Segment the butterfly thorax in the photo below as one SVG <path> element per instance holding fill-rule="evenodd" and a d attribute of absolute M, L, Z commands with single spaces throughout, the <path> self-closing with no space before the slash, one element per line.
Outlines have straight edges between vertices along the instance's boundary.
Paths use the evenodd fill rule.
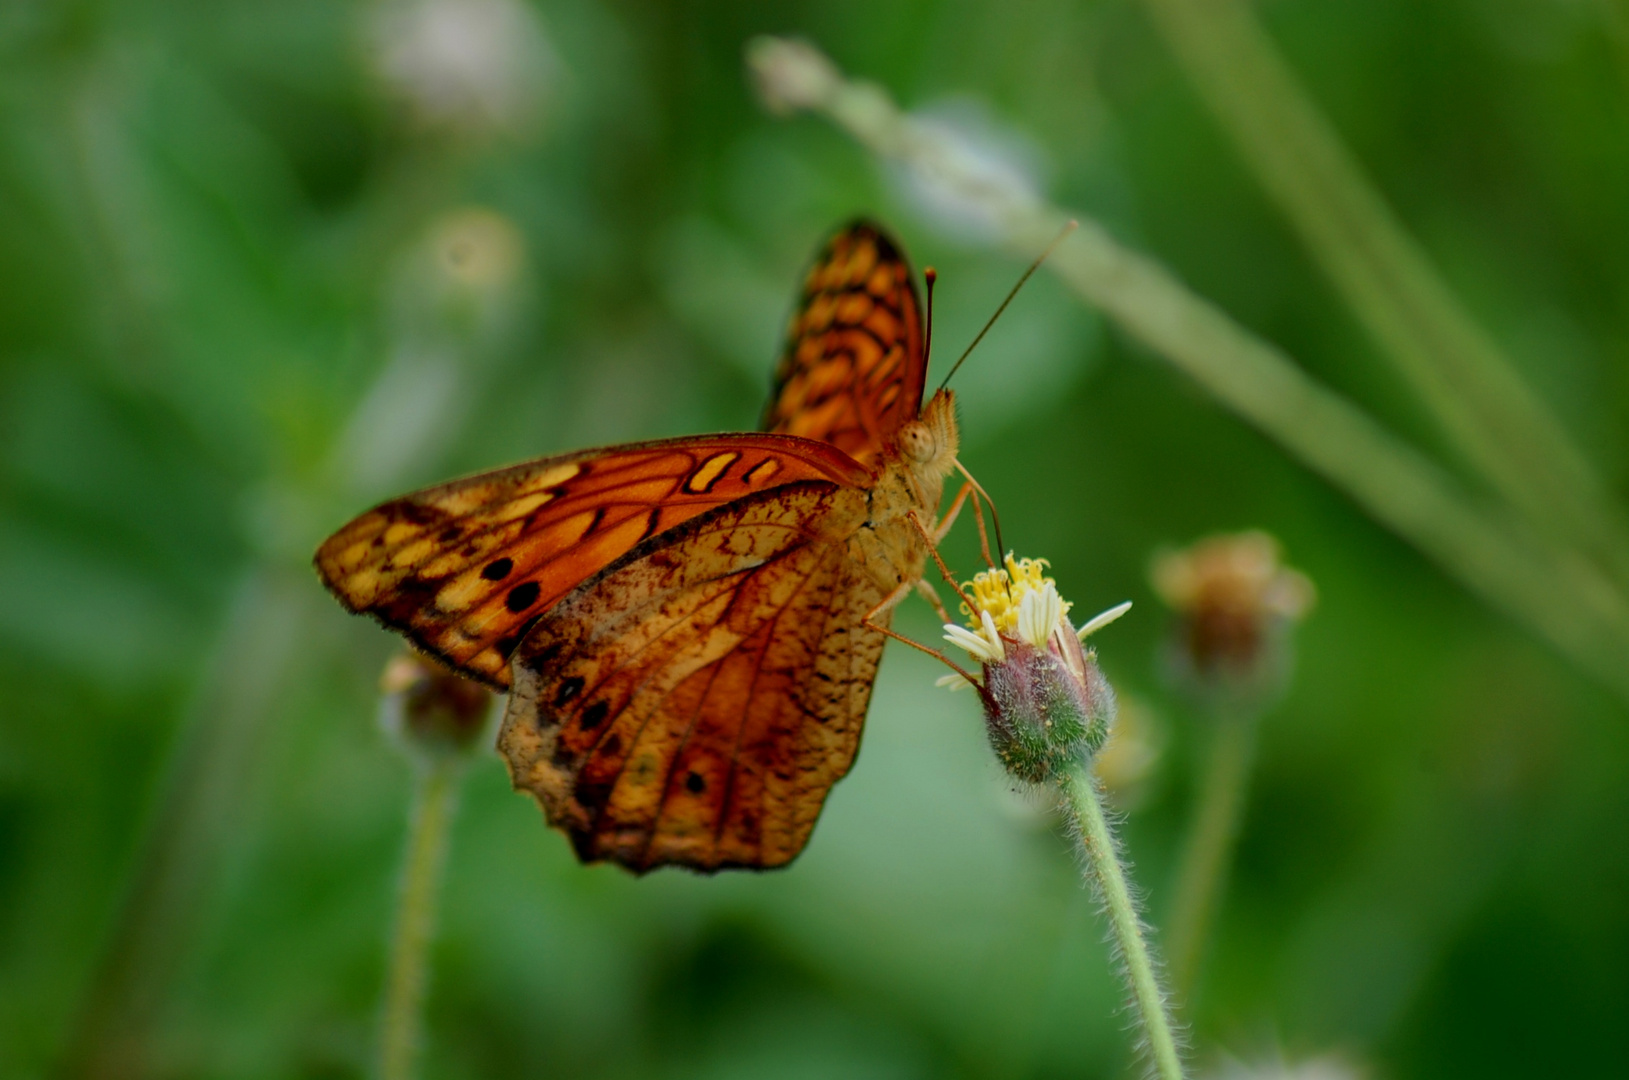
<path fill-rule="evenodd" d="M 945 480 L 955 468 L 958 439 L 953 394 L 946 389 L 933 396 L 917 420 L 902 426 L 881 461 L 878 479 L 870 494 L 868 524 L 852 541 L 853 555 L 865 564 L 879 584 L 891 588 L 901 582 L 919 578 L 927 554 L 920 530 L 909 520 L 913 511 L 924 528 L 931 528 L 936 518 Z"/>

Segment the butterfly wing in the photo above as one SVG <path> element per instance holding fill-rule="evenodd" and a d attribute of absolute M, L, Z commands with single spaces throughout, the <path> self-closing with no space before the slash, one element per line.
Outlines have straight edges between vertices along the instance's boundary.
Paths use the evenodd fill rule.
<path fill-rule="evenodd" d="M 461 673 L 502 690 L 510 685 L 510 655 L 545 612 L 566 593 L 641 543 L 716 507 L 788 484 L 816 481 L 842 486 L 869 483 L 868 472 L 829 445 L 774 435 L 738 434 L 650 442 L 547 458 L 454 481 L 382 504 L 347 524 L 324 543 L 314 558 L 320 577 L 347 609 L 373 615 Z"/>
<path fill-rule="evenodd" d="M 901 425 L 916 419 L 921 407 L 926 371 L 919 306 L 910 268 L 899 248 L 875 225 L 861 221 L 834 235 L 806 277 L 799 307 L 790 324 L 788 344 L 777 369 L 775 384 L 762 426 L 764 430 L 826 441 L 863 463 L 871 464 L 887 448 L 889 436 Z"/>
<path fill-rule="evenodd" d="M 613 860 L 640 873 L 668 863 L 704 870 L 782 866 L 803 849 L 828 791 L 854 761 L 883 639 L 861 620 L 887 591 L 862 563 L 868 492 L 826 481 L 808 481 L 749 496 L 695 518 L 632 552 L 564 598 L 530 634 L 515 655 L 513 688 L 499 742 L 516 785 L 536 795 L 552 824 L 568 832 L 583 861 Z"/>

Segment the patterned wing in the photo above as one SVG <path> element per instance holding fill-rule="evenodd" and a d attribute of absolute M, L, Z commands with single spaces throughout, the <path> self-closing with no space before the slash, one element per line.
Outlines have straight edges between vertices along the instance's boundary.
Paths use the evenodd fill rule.
<path fill-rule="evenodd" d="M 829 790 L 854 761 L 883 639 L 861 621 L 887 592 L 864 559 L 867 492 L 823 482 L 796 484 L 719 508 L 638 549 L 563 600 L 523 643 L 514 662 L 515 681 L 499 741 L 516 787 L 534 793 L 553 825 L 568 833 L 583 861 L 613 860 L 639 873 L 667 863 L 708 871 L 731 867 L 764 868 L 786 864 L 803 849 Z"/>
<path fill-rule="evenodd" d="M 316 553 L 315 564 L 324 582 L 350 611 L 370 613 L 458 671 L 501 690 L 510 684 L 509 658 L 529 630 L 565 594 L 642 542 L 723 504 L 785 485 L 813 481 L 842 486 L 869 483 L 867 471 L 829 445 L 781 436 L 740 434 L 650 442 L 543 459 L 454 481 L 388 502 L 358 517 L 329 538 Z"/>
<path fill-rule="evenodd" d="M 835 235 L 808 274 L 762 425 L 765 430 L 827 441 L 863 463 L 872 464 L 898 426 L 918 418 L 926 375 L 919 306 L 910 268 L 899 248 L 875 225 L 860 221 Z"/>

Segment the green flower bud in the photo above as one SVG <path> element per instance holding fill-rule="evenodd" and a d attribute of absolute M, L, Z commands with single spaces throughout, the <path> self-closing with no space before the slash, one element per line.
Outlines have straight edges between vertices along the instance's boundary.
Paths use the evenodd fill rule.
<path fill-rule="evenodd" d="M 1074 761 L 1090 759 L 1105 743 L 1115 712 L 1115 696 L 1092 656 L 1083 653 L 1071 633 L 1067 638 L 1078 655 L 1074 664 L 1068 663 L 1051 648 L 1037 648 L 1022 640 L 1005 641 L 1005 659 L 984 665 L 983 702 L 990 744 L 1007 771 L 1020 780 L 1038 784 L 1048 781 Z"/>
<path fill-rule="evenodd" d="M 1075 762 L 1089 760 L 1106 743 L 1115 713 L 1115 698 L 1092 653 L 1081 646 L 1081 638 L 1123 614 L 1129 604 L 1107 611 L 1077 631 L 1065 617 L 1070 606 L 1060 598 L 1053 580 L 1042 576 L 1045 560 L 1016 560 L 1007 556 L 1006 567 L 984 571 L 967 584 L 964 605 L 974 629 L 947 623 L 945 640 L 964 649 L 984 667 L 981 681 L 960 670 L 938 681 L 953 690 L 972 685 L 980 693 L 992 747 L 1009 774 L 1022 781 L 1039 784 L 1051 780 Z"/>

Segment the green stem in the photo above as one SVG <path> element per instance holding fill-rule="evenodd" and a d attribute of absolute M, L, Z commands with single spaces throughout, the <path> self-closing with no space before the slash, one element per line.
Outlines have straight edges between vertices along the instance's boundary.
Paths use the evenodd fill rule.
<path fill-rule="evenodd" d="M 1529 388 L 1507 356 L 1458 301 L 1422 249 L 1399 222 L 1276 48 L 1248 5 L 1238 0 L 1145 0 L 1178 61 L 1258 179 L 1357 316 L 1451 438 L 1459 453 L 1538 528 L 1560 542 L 1585 548 L 1622 582 L 1629 581 L 1629 529 L 1597 474 L 1544 402 Z"/>
<path fill-rule="evenodd" d="M 1216 715 L 1206 770 L 1178 877 L 1170 924 L 1169 949 L 1172 988 L 1185 1000 L 1190 1000 L 1201 952 L 1218 898 L 1224 891 L 1244 806 L 1259 720 L 1253 712 Z"/>
<path fill-rule="evenodd" d="M 1106 817 L 1098 784 L 1087 766 L 1077 765 L 1067 773 L 1060 783 L 1086 860 L 1087 876 L 1095 888 L 1112 925 L 1117 952 L 1124 965 L 1123 975 L 1146 1040 L 1146 1045 L 1161 1080 L 1181 1080 L 1183 1072 L 1166 1004 L 1138 914 L 1118 856 L 1118 847 Z"/>
<path fill-rule="evenodd" d="M 429 949 L 433 935 L 436 901 L 452 818 L 456 809 L 457 784 L 461 771 L 457 763 L 435 762 L 419 770 L 394 933 L 379 1044 L 378 1073 L 380 1080 L 408 1080 L 415 1075 L 420 1046 Z"/>

